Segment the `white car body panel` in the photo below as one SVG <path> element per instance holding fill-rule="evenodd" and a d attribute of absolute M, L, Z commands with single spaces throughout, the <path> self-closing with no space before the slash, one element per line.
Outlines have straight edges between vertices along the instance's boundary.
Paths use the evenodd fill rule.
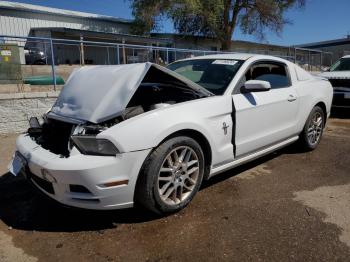
<path fill-rule="evenodd" d="M 290 87 L 287 89 L 291 89 L 288 93 L 283 89 L 270 90 L 270 92 L 262 92 L 232 95 L 236 110 L 236 123 L 241 123 L 236 126 L 236 137 L 237 157 L 253 152 L 268 145 L 271 145 L 293 135 L 295 135 L 297 131 L 295 129 L 297 120 L 296 117 L 298 109 L 298 100 L 292 103 L 288 101 L 288 94 L 292 94 L 296 97 L 296 91 L 294 87 Z M 279 109 L 283 107 L 283 111 Z M 251 121 L 246 121 L 248 119 Z"/>
<path fill-rule="evenodd" d="M 313 107 L 321 103 L 329 117 L 332 100 L 332 88 L 329 82 L 312 76 L 288 61 L 276 57 L 246 54 L 225 54 L 200 57 L 190 59 L 227 59 L 246 60 L 229 85 L 223 95 L 211 96 L 159 108 L 136 116 L 119 123 L 99 133 L 96 137 L 106 139 L 112 142 L 120 152 L 115 156 L 99 156 L 83 155 L 76 150 L 67 158 L 61 158 L 38 145 L 27 135 L 21 135 L 17 140 L 17 151 L 21 153 L 27 161 L 30 172 L 39 177 L 43 178 L 43 170 L 47 170 L 57 181 L 54 185 L 55 194 L 46 194 L 60 202 L 72 206 L 94 209 L 113 209 L 133 206 L 135 185 L 143 163 L 152 150 L 168 137 L 177 132 L 188 130 L 200 133 L 208 142 L 211 151 L 210 176 L 214 175 L 273 151 L 297 140 Z M 265 92 L 254 92 L 247 94 L 235 93 L 234 91 L 244 73 L 254 62 L 267 60 L 281 62 L 287 65 L 290 74 L 291 86 L 287 88 L 272 89 Z M 83 185 L 91 191 L 91 195 L 72 193 L 68 191 L 71 184 Z M 128 180 L 128 184 L 104 189 L 101 184 L 117 180 Z M 87 200 L 99 200 L 96 202 Z"/>
<path fill-rule="evenodd" d="M 121 123 L 99 134 L 98 137 L 108 139 L 114 142 L 121 152 L 128 152 L 145 149 L 153 148 L 160 144 L 165 138 L 174 133 L 181 130 L 194 130 L 199 132 L 205 136 L 211 146 L 212 152 L 212 164 L 216 165 L 222 162 L 226 162 L 233 159 L 233 145 L 231 144 L 232 132 L 232 120 L 231 116 L 232 108 L 232 103 L 229 96 L 215 96 L 182 103 L 176 105 L 155 110 L 142 115 L 137 116 Z M 227 131 L 227 135 L 223 136 L 222 122 L 224 122 L 231 127 Z M 148 127 L 140 129 L 141 126 Z M 145 137 L 151 138 L 153 139 L 145 139 Z"/>

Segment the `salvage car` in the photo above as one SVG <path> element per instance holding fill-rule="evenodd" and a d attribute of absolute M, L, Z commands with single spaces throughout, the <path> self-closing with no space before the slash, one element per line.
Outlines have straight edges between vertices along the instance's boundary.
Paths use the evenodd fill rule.
<path fill-rule="evenodd" d="M 332 106 L 336 108 L 350 108 L 350 55 L 348 55 L 343 57 L 331 66 L 328 71 L 320 74 L 320 76 L 327 78 L 331 83 L 334 89 L 333 102 Z"/>
<path fill-rule="evenodd" d="M 160 214 L 176 212 L 185 207 L 193 199 L 203 181 L 232 168 L 267 154 L 297 141 L 307 150 L 314 150 L 320 141 L 331 108 L 333 90 L 331 84 L 325 79 L 314 77 L 293 63 L 276 57 L 246 54 L 220 54 L 186 59 L 172 63 L 167 68 L 150 63 L 110 66 L 93 66 L 83 67 L 73 72 L 52 108 L 42 119 L 31 118 L 29 131 L 19 136 L 16 142 L 16 151 L 9 170 L 15 175 L 22 174 L 39 189 L 52 198 L 65 205 L 90 209 L 111 209 L 128 208 L 138 204 Z"/>

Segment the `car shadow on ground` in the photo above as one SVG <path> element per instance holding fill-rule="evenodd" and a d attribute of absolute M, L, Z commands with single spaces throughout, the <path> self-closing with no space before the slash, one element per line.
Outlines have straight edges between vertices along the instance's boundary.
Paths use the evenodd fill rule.
<path fill-rule="evenodd" d="M 35 189 L 23 177 L 14 177 L 12 174 L 8 173 L 0 176 L 0 219 L 9 227 L 16 229 L 31 231 L 58 232 L 69 232 L 99 230 L 103 230 L 116 227 L 120 224 L 140 223 L 158 219 L 162 218 L 141 208 L 135 208 L 123 210 L 101 211 L 88 210 L 65 207 L 52 200 L 40 193 Z M 232 177 L 272 159 L 284 153 L 289 154 L 300 152 L 299 148 L 293 145 L 275 152 L 259 159 L 223 173 L 203 183 L 201 190 L 205 190 L 206 188 Z"/>
<path fill-rule="evenodd" d="M 117 227 L 121 223 L 139 223 L 157 219 L 158 217 L 149 212 L 139 208 L 109 211 L 101 211 L 87 210 L 75 208 L 70 208 L 59 204 L 40 193 L 27 181 L 21 177 L 14 177 L 12 174 L 8 173 L 0 176 L 0 219 L 9 227 L 16 229 L 32 231 L 59 232 L 70 232 L 108 229 Z"/>

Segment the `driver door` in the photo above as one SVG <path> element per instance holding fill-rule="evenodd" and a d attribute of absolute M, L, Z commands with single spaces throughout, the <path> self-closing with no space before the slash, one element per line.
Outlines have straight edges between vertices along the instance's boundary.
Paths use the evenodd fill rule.
<path fill-rule="evenodd" d="M 245 75 L 241 80 L 239 86 L 237 86 L 232 97 L 236 113 L 235 137 L 236 153 L 236 157 L 244 156 L 282 141 L 294 135 L 293 133 L 296 122 L 296 116 L 298 108 L 298 98 L 297 93 L 291 82 L 288 66 L 283 63 L 272 61 L 260 61 L 250 66 Z M 254 92 L 244 93 L 240 92 L 241 88 L 247 80 L 261 80 L 270 82 L 271 89 L 263 92 Z"/>

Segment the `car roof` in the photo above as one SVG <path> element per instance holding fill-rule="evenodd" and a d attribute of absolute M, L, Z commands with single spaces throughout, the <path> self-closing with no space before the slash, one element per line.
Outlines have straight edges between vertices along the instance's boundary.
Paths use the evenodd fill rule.
<path fill-rule="evenodd" d="M 247 60 L 251 58 L 260 59 L 265 59 L 287 62 L 287 60 L 277 57 L 273 56 L 256 54 L 240 53 L 228 53 L 226 54 L 216 54 L 200 56 L 183 59 L 178 61 L 192 60 L 207 59 L 223 59 L 242 60 Z"/>

